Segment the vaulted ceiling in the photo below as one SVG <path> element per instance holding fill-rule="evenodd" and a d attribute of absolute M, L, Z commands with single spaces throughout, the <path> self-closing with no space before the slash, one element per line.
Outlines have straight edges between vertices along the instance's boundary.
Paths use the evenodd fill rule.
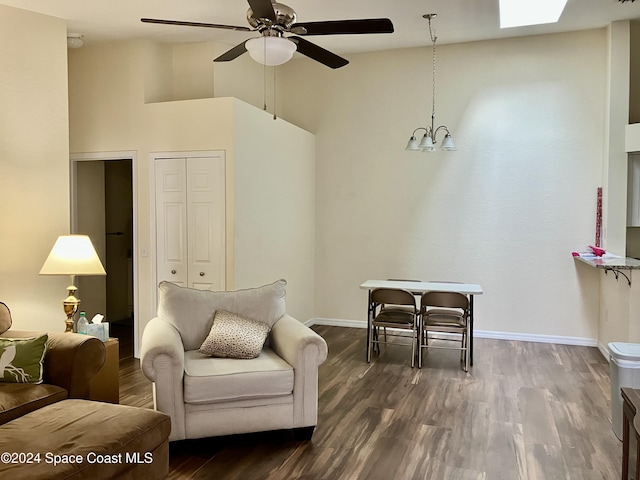
<path fill-rule="evenodd" d="M 284 0 L 297 12 L 299 22 L 344 19 L 388 17 L 393 21 L 396 31 L 392 34 L 375 35 L 327 36 L 309 38 L 318 44 L 339 54 L 429 45 L 427 24 L 422 15 L 428 13 L 439 14 L 434 23 L 439 43 L 453 43 L 514 36 L 520 36 L 605 27 L 611 21 L 640 18 L 640 2 L 622 3 L 618 0 L 569 0 L 559 22 L 554 24 L 499 30 L 499 0 Z M 144 24 L 140 22 L 140 17 L 147 17 L 246 26 L 247 1 L 243 0 L 110 0 L 97 1 L 76 0 L 0 0 L 2 4 L 66 19 L 68 32 L 84 34 L 86 44 L 113 40 L 138 38 L 177 43 L 211 41 L 234 45 L 257 34 L 253 33 L 190 27 Z"/>

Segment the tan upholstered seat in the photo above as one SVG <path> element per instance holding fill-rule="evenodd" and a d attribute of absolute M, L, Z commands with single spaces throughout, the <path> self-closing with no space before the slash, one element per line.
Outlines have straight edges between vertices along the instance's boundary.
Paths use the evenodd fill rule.
<path fill-rule="evenodd" d="M 294 371 L 292 367 L 269 348 L 265 347 L 258 358 L 248 361 L 242 361 L 230 358 L 212 358 L 195 351 L 185 352 L 185 363 L 184 392 L 185 402 L 191 404 L 225 402 L 236 400 L 243 400 L 282 397 L 289 397 L 288 404 L 293 402 Z"/>

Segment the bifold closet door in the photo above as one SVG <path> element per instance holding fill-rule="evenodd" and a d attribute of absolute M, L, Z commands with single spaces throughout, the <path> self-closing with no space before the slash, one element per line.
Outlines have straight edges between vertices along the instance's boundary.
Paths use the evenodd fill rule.
<path fill-rule="evenodd" d="M 188 285 L 194 288 L 216 290 L 224 290 L 225 284 L 225 192 L 224 163 L 222 158 L 190 158 L 186 161 L 187 167 L 187 243 Z"/>
<path fill-rule="evenodd" d="M 225 200 L 224 157 L 216 157 L 155 159 L 156 198 L 156 272 L 158 282 L 165 280 L 181 285 L 201 289 L 224 290 L 225 284 Z"/>

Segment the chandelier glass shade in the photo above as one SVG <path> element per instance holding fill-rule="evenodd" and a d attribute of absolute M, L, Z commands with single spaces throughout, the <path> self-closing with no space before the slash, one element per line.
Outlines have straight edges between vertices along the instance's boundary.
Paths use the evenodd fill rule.
<path fill-rule="evenodd" d="M 405 148 L 408 151 L 414 151 L 433 152 L 437 150 L 436 146 L 437 142 L 437 134 L 442 130 L 445 134 L 439 149 L 446 151 L 456 151 L 456 146 L 448 128 L 444 125 L 435 128 L 435 111 L 436 89 L 436 42 L 437 38 L 432 31 L 431 21 L 437 14 L 426 14 L 422 16 L 429 21 L 429 32 L 432 43 L 432 73 L 433 83 L 431 124 L 424 127 L 419 127 L 414 130 Z M 424 134 L 421 140 L 417 140 L 416 133 L 424 129 Z"/>

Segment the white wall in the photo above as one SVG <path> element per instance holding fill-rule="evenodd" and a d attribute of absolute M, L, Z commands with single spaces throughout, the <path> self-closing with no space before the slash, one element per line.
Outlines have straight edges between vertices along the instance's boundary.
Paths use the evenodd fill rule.
<path fill-rule="evenodd" d="M 145 104 L 145 100 L 165 96 L 168 83 L 162 74 L 166 53 L 161 47 L 144 40 L 86 47 L 72 52 L 69 59 L 70 107 L 70 151 L 75 153 L 122 151 L 137 151 L 137 161 L 134 172 L 137 192 L 137 243 L 134 247 L 139 260 L 135 280 L 138 291 L 138 304 L 139 336 L 155 310 L 154 257 L 141 255 L 144 246 L 148 252 L 153 244 L 150 197 L 149 156 L 152 152 L 196 150 L 206 151 L 220 149 L 227 151 L 227 160 L 233 159 L 232 116 L 234 102 L 230 99 L 209 99 Z"/>
<path fill-rule="evenodd" d="M 314 317 L 314 282 L 315 136 L 281 119 L 273 120 L 271 115 L 237 100 L 234 114 L 235 150 L 234 169 L 234 285 L 238 289 L 269 283 L 281 277 L 288 281 L 286 302 L 288 313 L 304 322 Z"/>
<path fill-rule="evenodd" d="M 67 108 L 66 27 L 62 20 L 0 5 L 0 217 L 3 225 L 0 237 L 0 301 L 7 303 L 13 314 L 14 328 L 53 331 L 63 331 L 65 316 L 61 306 L 69 281 L 68 277 L 39 277 L 38 273 L 58 235 L 69 233 L 68 112 Z"/>
<path fill-rule="evenodd" d="M 312 244 L 300 245 L 298 252 L 291 247 L 295 242 L 314 239 L 307 231 L 312 224 L 313 202 L 313 136 L 282 121 L 274 122 L 268 114 L 232 98 L 200 98 L 178 101 L 169 101 L 178 89 L 180 96 L 190 97 L 188 86 L 177 87 L 174 83 L 182 76 L 173 71 L 172 49 L 145 41 L 135 41 L 88 47 L 73 52 L 70 57 L 71 152 L 136 151 L 138 160 L 135 174 L 137 191 L 137 238 L 138 269 L 137 273 L 139 336 L 155 310 L 154 258 L 140 256 L 143 246 L 150 250 L 154 243 L 150 186 L 150 153 L 157 152 L 224 150 L 226 159 L 227 245 L 227 289 L 254 286 L 273 281 L 283 276 L 289 281 L 288 301 L 300 315 L 311 316 L 313 307 L 309 292 L 313 292 Z M 288 195 L 303 195 L 297 207 L 302 207 L 306 215 L 299 233 L 290 224 L 285 227 L 295 235 L 282 237 L 280 246 L 264 224 L 249 237 L 241 237 L 236 248 L 235 234 L 252 232 L 253 222 L 261 219 L 255 212 L 266 211 L 270 200 L 282 203 Z M 290 246 L 269 259 L 268 267 L 255 270 L 245 254 L 253 259 L 257 251 L 270 256 L 270 247 Z M 281 260 L 300 254 L 300 264 L 285 270 L 272 268 Z M 292 151 L 276 157 L 283 139 L 297 136 Z M 235 218 L 234 205 L 239 196 L 235 191 L 236 183 L 243 193 L 239 216 Z M 207 50 L 193 46 L 195 62 L 202 62 Z M 293 175 L 300 173 L 299 184 L 291 187 L 287 168 L 294 169 Z M 192 84 L 194 94 L 207 94 L 206 84 Z M 284 222 L 293 222 L 295 210 L 289 210 L 280 217 Z M 274 163 L 263 163 L 265 151 L 274 153 Z M 299 166 L 295 162 L 298 155 L 307 155 Z M 274 196 L 267 195 L 273 189 Z"/>
<path fill-rule="evenodd" d="M 610 251 L 625 255 L 626 249 L 626 234 L 627 178 L 628 158 L 625 148 L 625 128 L 629 122 L 630 82 L 630 21 L 617 21 L 607 27 L 607 48 L 606 69 L 607 73 L 605 117 L 605 135 L 603 173 L 603 246 Z"/>
<path fill-rule="evenodd" d="M 365 279 L 397 276 L 430 279 L 458 279 L 483 284 L 485 295 L 477 300 L 477 329 L 597 338 L 597 299 L 591 295 L 598 282 L 581 274 L 568 253 L 592 241 L 595 211 L 595 190 L 601 180 L 603 137 L 605 112 L 606 34 L 601 30 L 438 47 L 438 123 L 450 126 L 460 151 L 429 156 L 402 151 L 411 130 L 427 120 L 430 110 L 430 48 L 349 56 L 352 65 L 337 71 L 306 61 L 295 61 L 280 70 L 282 117 L 317 134 L 315 253 L 315 316 L 365 320 L 365 295 L 356 286 Z M 202 112 L 201 101 L 138 106 L 138 98 L 161 99 L 172 83 L 147 74 L 172 59 L 163 49 L 144 41 L 73 51 L 70 68 L 72 152 L 138 149 L 140 161 L 138 168 L 141 242 L 149 241 L 147 152 L 159 150 L 224 148 L 232 156 L 236 145 L 216 116 Z M 140 282 L 148 287 L 150 259 L 141 262 Z M 198 120 L 195 133 L 180 122 L 191 116 Z M 524 308 L 534 299 L 536 308 Z M 166 113 L 172 120 L 159 120 Z"/>
<path fill-rule="evenodd" d="M 574 33 L 438 46 L 437 125 L 447 124 L 457 142 L 458 151 L 427 154 L 402 151 L 413 129 L 427 121 L 431 111 L 431 48 L 351 55 L 351 65 L 336 71 L 319 66 L 287 66 L 283 117 L 316 133 L 316 313 L 317 317 L 366 320 L 366 295 L 357 285 L 369 278 L 416 278 L 426 280 L 457 280 L 482 284 L 485 294 L 476 300 L 477 330 L 597 339 L 598 330 L 598 277 L 583 274 L 570 255 L 594 240 L 596 191 L 601 181 L 606 61 L 606 37 L 604 29 Z"/>

